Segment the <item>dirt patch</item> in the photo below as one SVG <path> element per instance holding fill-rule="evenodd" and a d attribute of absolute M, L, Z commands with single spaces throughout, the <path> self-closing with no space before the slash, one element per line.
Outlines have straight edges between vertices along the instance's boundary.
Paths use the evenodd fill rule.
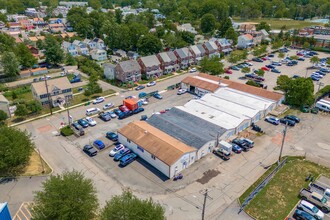
<path fill-rule="evenodd" d="M 277 145 L 281 145 L 282 144 L 283 134 L 279 133 L 277 134 L 272 138 L 272 142 Z M 287 132 L 285 139 L 285 142 L 290 142 L 292 138 L 292 135 L 291 134 Z"/>
<path fill-rule="evenodd" d="M 47 164 L 39 155 L 36 151 L 33 151 L 30 157 L 29 163 L 27 165 L 23 170 L 22 176 L 33 176 L 45 174 L 49 174 L 51 171 L 50 167 Z"/>
<path fill-rule="evenodd" d="M 212 169 L 213 170 L 209 170 L 203 173 L 203 177 L 202 177 L 199 179 L 197 179 L 197 183 L 198 182 L 202 184 L 205 184 L 209 182 L 212 178 L 216 177 L 217 175 L 221 173 L 220 171 Z"/>
<path fill-rule="evenodd" d="M 44 126 L 37 128 L 37 129 L 39 133 L 44 133 L 49 131 L 52 130 L 52 126 L 51 125 L 48 125 Z"/>

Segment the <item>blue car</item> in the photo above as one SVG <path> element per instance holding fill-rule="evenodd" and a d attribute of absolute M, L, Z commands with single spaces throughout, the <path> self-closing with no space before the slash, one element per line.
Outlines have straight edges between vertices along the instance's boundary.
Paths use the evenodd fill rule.
<path fill-rule="evenodd" d="M 314 75 L 313 74 L 310 78 L 314 81 L 319 81 L 320 79 L 320 78 Z"/>
<path fill-rule="evenodd" d="M 242 149 L 237 145 L 233 143 L 229 143 L 232 145 L 232 151 L 238 154 L 242 152 Z"/>
<path fill-rule="evenodd" d="M 137 157 L 138 156 L 134 153 L 131 153 L 126 155 L 120 159 L 120 165 L 124 167 L 125 166 L 129 164 L 134 161 Z"/>
<path fill-rule="evenodd" d="M 133 114 L 137 114 L 144 111 L 144 108 L 138 108 L 134 110 L 133 113 Z"/>
<path fill-rule="evenodd" d="M 115 154 L 114 159 L 115 161 L 119 161 L 121 158 L 130 153 L 132 152 L 127 148 L 120 150 L 119 152 Z"/>
<path fill-rule="evenodd" d="M 116 133 L 112 132 L 107 132 L 106 135 L 106 137 L 113 141 L 117 141 L 118 139 L 118 135 Z"/>
<path fill-rule="evenodd" d="M 162 99 L 163 97 L 158 93 L 156 93 L 152 96 L 157 99 Z"/>
<path fill-rule="evenodd" d="M 117 115 L 121 114 L 123 112 L 119 109 L 114 109 L 113 112 Z"/>
<path fill-rule="evenodd" d="M 78 119 L 78 124 L 82 126 L 84 128 L 88 127 L 89 126 L 88 122 L 84 119 L 80 119 L 79 121 Z"/>
<path fill-rule="evenodd" d="M 94 146 L 100 150 L 105 148 L 105 144 L 100 140 L 95 140 L 93 143 Z"/>

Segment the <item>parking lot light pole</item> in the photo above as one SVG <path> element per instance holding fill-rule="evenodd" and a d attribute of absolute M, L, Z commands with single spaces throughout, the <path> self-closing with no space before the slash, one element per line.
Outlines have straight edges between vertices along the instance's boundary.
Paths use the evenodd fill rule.
<path fill-rule="evenodd" d="M 283 136 L 281 145 L 279 157 L 278 161 L 278 165 L 279 165 L 281 160 L 283 148 L 285 140 L 286 134 L 288 123 L 287 124 L 286 122 L 285 127 L 283 131 Z"/>

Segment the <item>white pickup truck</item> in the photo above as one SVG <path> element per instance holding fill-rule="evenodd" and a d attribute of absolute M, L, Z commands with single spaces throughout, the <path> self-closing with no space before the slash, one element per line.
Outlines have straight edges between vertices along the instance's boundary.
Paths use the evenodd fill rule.
<path fill-rule="evenodd" d="M 311 182 L 309 185 L 309 189 L 314 192 L 316 192 L 323 195 L 326 199 L 330 201 L 330 179 L 323 176 L 322 176 L 314 182 Z"/>

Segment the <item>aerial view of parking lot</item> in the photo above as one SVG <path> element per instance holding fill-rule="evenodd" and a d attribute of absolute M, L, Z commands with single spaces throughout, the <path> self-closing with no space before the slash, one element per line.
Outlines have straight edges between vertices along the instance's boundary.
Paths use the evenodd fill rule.
<path fill-rule="evenodd" d="M 330 120 L 330 44 L 329 11 L 325 0 L 298 5 L 285 1 L 274 3 L 263 0 L 257 4 L 252 2 L 231 3 L 208 1 L 202 3 L 174 1 L 170 3 L 149 2 L 93 1 L 30 2 L 10 3 L 0 1 L 0 220 L 51 219 L 141 219 L 146 220 L 171 219 L 208 220 L 219 219 L 330 220 L 330 144 L 329 128 Z M 259 4 L 266 5 L 262 11 Z"/>

